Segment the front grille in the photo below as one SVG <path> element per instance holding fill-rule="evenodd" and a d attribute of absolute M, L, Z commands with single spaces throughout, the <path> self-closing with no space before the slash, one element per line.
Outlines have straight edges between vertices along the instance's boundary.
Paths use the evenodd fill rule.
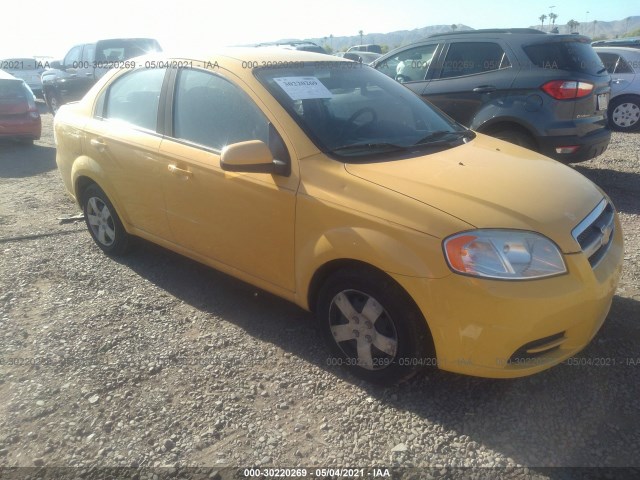
<path fill-rule="evenodd" d="M 573 229 L 572 234 L 587 257 L 592 267 L 595 267 L 604 256 L 612 243 L 615 231 L 615 213 L 612 205 L 604 198 L 589 215 Z"/>

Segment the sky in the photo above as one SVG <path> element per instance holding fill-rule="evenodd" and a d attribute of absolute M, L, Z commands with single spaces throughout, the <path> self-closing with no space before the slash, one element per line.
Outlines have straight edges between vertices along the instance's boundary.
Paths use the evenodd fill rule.
<path fill-rule="evenodd" d="M 446 1 L 418 0 L 228 0 L 221 2 L 201 0 L 181 0 L 169 3 L 146 0 L 111 0 L 99 2 L 82 0 L 32 0 L 24 4 L 5 0 L 0 7 L 0 58 L 23 56 L 49 56 L 59 59 L 75 44 L 116 37 L 152 37 L 157 39 L 166 51 L 184 51 L 194 47 L 199 51 L 217 46 L 249 44 L 286 38 L 319 38 L 327 36 L 357 36 L 359 30 L 363 30 L 366 44 L 368 34 L 414 29 L 431 25 L 465 24 L 473 28 L 489 28 L 526 27 L 539 24 L 539 17 L 552 11 L 558 15 L 556 24 L 563 24 L 572 19 L 581 22 L 621 20 L 629 16 L 640 15 L 640 5 L 633 0 L 529 0 L 525 2 L 514 0 L 450 0 Z"/>

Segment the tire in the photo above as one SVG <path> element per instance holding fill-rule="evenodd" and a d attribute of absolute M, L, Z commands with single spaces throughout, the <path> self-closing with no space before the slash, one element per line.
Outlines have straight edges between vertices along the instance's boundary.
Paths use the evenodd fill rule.
<path fill-rule="evenodd" d="M 608 109 L 609 126 L 614 130 L 624 132 L 635 131 L 640 129 L 640 97 L 626 96 L 621 96 L 611 100 Z"/>
<path fill-rule="evenodd" d="M 52 114 L 55 116 L 61 105 L 60 99 L 59 98 L 55 92 L 50 92 L 50 94 L 46 96 L 45 100 Z"/>
<path fill-rule="evenodd" d="M 420 371 L 425 364 L 436 365 L 433 344 L 425 319 L 407 293 L 389 277 L 373 269 L 360 268 L 338 271 L 328 278 L 319 293 L 317 312 L 321 332 L 333 355 L 328 358 L 327 365 L 343 365 L 353 374 L 369 382 L 386 385 L 394 385 L 407 380 Z"/>
<path fill-rule="evenodd" d="M 95 184 L 91 184 L 84 191 L 82 197 L 82 206 L 86 225 L 95 243 L 108 255 L 116 256 L 126 254 L 130 247 L 130 237 L 124 228 L 112 204 L 102 189 Z"/>
<path fill-rule="evenodd" d="M 506 129 L 487 132 L 487 134 L 494 137 L 508 142 L 534 151 L 538 151 L 538 149 L 534 139 L 527 133 L 517 129 L 510 128 Z"/>

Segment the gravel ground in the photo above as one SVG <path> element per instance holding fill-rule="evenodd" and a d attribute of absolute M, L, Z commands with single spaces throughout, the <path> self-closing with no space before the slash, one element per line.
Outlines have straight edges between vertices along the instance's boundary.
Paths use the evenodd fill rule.
<path fill-rule="evenodd" d="M 454 473 L 482 478 L 552 478 L 567 470 L 549 470 L 543 467 L 640 467 L 640 327 L 640 134 L 615 134 L 605 155 L 574 167 L 608 191 L 619 211 L 625 234 L 625 269 L 609 318 L 591 345 L 572 361 L 531 377 L 514 380 L 486 380 L 433 371 L 398 388 L 386 389 L 365 384 L 327 364 L 327 353 L 315 330 L 312 315 L 266 293 L 146 242 L 140 242 L 133 254 L 115 261 L 99 252 L 81 222 L 60 223 L 59 217 L 79 212 L 66 195 L 56 168 L 50 114 L 43 114 L 43 138 L 32 147 L 0 144 L 0 468 L 0 475 L 12 473 L 6 467 L 82 467 L 86 469 L 90 467 L 171 467 L 174 475 L 186 467 L 210 467 L 221 472 L 212 479 L 226 476 L 224 467 L 314 467 L 404 467 L 417 478 L 445 476 Z M 606 474 L 617 479 L 630 472 L 615 470 Z M 458 471 L 456 467 L 483 467 Z"/>

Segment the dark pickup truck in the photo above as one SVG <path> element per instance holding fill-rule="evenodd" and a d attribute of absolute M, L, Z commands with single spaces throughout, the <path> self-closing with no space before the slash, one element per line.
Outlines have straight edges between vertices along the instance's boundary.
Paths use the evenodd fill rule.
<path fill-rule="evenodd" d="M 144 38 L 121 38 L 117 39 L 100 40 L 94 43 L 76 45 L 69 50 L 62 61 L 54 61 L 50 63 L 50 69 L 44 71 L 41 76 L 45 101 L 54 114 L 63 103 L 80 100 L 88 90 L 111 68 L 129 68 L 133 66 L 132 58 L 154 52 L 163 51 L 156 39 Z"/>

